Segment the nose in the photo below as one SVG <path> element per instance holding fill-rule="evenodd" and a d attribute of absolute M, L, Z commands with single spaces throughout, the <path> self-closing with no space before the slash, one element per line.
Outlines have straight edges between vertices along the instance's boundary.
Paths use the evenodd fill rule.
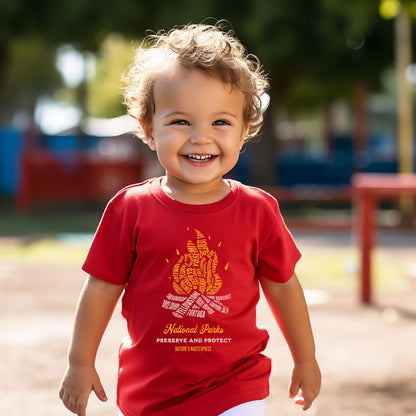
<path fill-rule="evenodd" d="M 211 134 L 208 129 L 200 128 L 194 128 L 189 139 L 190 144 L 206 144 L 211 142 Z"/>

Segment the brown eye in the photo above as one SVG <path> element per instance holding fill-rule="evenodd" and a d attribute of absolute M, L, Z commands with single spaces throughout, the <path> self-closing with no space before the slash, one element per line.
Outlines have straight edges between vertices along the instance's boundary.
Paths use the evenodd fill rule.
<path fill-rule="evenodd" d="M 214 122 L 214 125 L 219 126 L 231 125 L 230 124 L 228 121 L 224 120 L 218 120 Z"/>
<path fill-rule="evenodd" d="M 185 120 L 176 120 L 174 121 L 170 124 L 183 125 L 189 125 L 189 123 Z"/>

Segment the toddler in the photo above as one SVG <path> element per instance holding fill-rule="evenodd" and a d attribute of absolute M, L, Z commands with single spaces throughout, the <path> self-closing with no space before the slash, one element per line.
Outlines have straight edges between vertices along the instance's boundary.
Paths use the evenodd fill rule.
<path fill-rule="evenodd" d="M 103 402 L 107 399 L 95 367 L 95 359 L 101 338 L 118 300 L 122 294 L 122 313 L 127 322 L 129 336 L 120 346 L 117 399 L 120 414 L 126 416 L 170 416 L 265 415 L 265 399 L 269 394 L 270 359 L 263 354 L 269 338 L 267 331 L 256 326 L 256 309 L 261 285 L 276 320 L 289 346 L 294 362 L 289 387 L 289 396 L 306 411 L 319 393 L 321 380 L 308 313 L 302 289 L 294 270 L 300 254 L 292 237 L 284 223 L 276 200 L 264 191 L 223 177 L 235 166 L 244 142 L 257 134 L 262 124 L 261 98 L 268 88 L 268 82 L 256 58 L 248 54 L 237 39 L 217 26 L 192 24 L 150 37 L 151 42 L 138 48 L 127 77 L 125 101 L 129 114 L 137 120 L 138 135 L 155 153 L 167 174 L 122 189 L 107 205 L 83 266 L 88 276 L 78 304 L 69 355 L 69 364 L 61 386 L 60 396 L 66 407 L 79 416 L 85 416 L 88 398 L 92 390 Z"/>

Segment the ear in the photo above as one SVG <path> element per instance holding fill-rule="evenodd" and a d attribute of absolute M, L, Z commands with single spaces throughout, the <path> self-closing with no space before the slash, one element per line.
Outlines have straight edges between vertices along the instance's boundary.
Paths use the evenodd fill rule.
<path fill-rule="evenodd" d="M 244 124 L 243 127 L 240 138 L 240 150 L 241 150 L 245 142 L 250 126 L 250 122 L 248 122 Z"/>
<path fill-rule="evenodd" d="M 149 147 L 150 149 L 154 151 L 156 150 L 156 146 L 155 141 L 153 137 L 153 128 L 151 123 L 145 122 L 143 120 L 139 120 L 140 125 L 144 133 L 145 138 L 145 142 Z"/>

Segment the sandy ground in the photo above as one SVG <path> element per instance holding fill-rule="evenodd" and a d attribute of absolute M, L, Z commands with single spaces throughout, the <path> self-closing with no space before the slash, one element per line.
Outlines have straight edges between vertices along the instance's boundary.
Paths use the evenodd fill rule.
<path fill-rule="evenodd" d="M 323 375 L 323 383 L 321 395 L 307 415 L 334 416 L 416 416 L 416 280 L 402 276 L 404 284 L 392 293 L 377 293 L 375 306 L 363 306 L 358 301 L 355 283 L 348 289 L 337 290 L 307 285 L 306 290 L 317 346 L 317 352 Z M 16 260 L 0 261 L 0 415 L 15 416 L 64 416 L 70 414 L 59 401 L 58 392 L 60 381 L 66 367 L 66 354 L 71 331 L 74 308 L 85 276 L 76 265 L 61 264 L 56 258 L 49 261 L 20 262 Z M 271 340 L 267 351 L 274 359 L 268 415 L 292 416 L 305 414 L 288 399 L 286 392 L 290 370 L 290 357 L 286 346 L 275 326 L 265 303 L 261 301 L 259 308 L 259 323 L 270 329 Z M 92 416 L 116 416 L 115 399 L 115 382 L 118 343 L 124 334 L 125 326 L 117 310 L 104 337 L 100 350 L 97 366 L 110 401 L 104 404 L 91 396 L 87 415 Z M 315 250 L 328 250 L 329 256 L 334 248 L 350 243 L 345 237 L 305 233 L 298 236 L 301 247 L 308 252 Z M 415 262 L 416 245 L 399 235 L 394 241 L 386 240 L 381 248 L 388 255 L 396 256 L 398 262 Z M 11 241 L 0 237 L 0 250 Z"/>

